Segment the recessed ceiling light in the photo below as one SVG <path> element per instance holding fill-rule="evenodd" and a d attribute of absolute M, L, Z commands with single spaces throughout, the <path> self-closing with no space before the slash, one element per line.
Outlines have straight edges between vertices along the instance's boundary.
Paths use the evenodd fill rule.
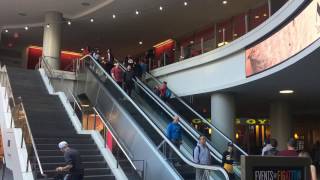
<path fill-rule="evenodd" d="M 139 45 L 142 45 L 144 43 L 141 41 L 139 41 Z"/>
<path fill-rule="evenodd" d="M 112 16 L 114 20 L 116 17 L 116 15 L 114 14 Z"/>
<path fill-rule="evenodd" d="M 94 22 L 94 19 L 92 18 L 91 17 L 90 22 Z"/>
<path fill-rule="evenodd" d="M 81 48 L 81 51 L 84 51 L 84 48 Z"/>
<path fill-rule="evenodd" d="M 48 24 L 47 23 L 46 28 L 50 28 L 50 24 Z"/>
<path fill-rule="evenodd" d="M 81 5 L 84 6 L 90 6 L 90 3 L 86 2 L 82 2 Z"/>
<path fill-rule="evenodd" d="M 139 15 L 140 13 L 137 9 L 135 12 L 136 15 Z"/>
<path fill-rule="evenodd" d="M 159 10 L 162 11 L 163 9 L 162 5 L 161 7 L 160 5 Z"/>
<path fill-rule="evenodd" d="M 7 33 L 10 31 L 7 29 L 6 28 L 4 32 Z"/>
<path fill-rule="evenodd" d="M 187 6 L 188 4 L 188 2 L 186 0 L 184 3 L 184 6 Z"/>
<path fill-rule="evenodd" d="M 69 21 L 66 23 L 70 26 L 72 23 L 73 22 Z"/>
<path fill-rule="evenodd" d="M 224 3 L 224 5 L 228 3 L 228 1 L 227 0 L 223 0 L 222 3 L 223 5 Z"/>
<path fill-rule="evenodd" d="M 260 18 L 260 16 L 256 15 L 255 18 L 256 19 Z"/>
<path fill-rule="evenodd" d="M 29 30 L 29 27 L 27 26 L 24 27 L 25 30 Z"/>
<path fill-rule="evenodd" d="M 281 94 L 293 94 L 295 92 L 292 90 L 282 90 L 278 92 Z"/>

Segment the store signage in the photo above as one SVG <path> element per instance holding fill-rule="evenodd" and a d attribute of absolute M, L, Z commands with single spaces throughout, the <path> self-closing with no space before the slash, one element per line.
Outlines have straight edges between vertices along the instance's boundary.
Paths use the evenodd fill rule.
<path fill-rule="evenodd" d="M 237 118 L 235 121 L 236 124 L 242 124 L 246 125 L 244 124 L 251 125 L 268 125 L 269 123 L 269 119 L 263 118 L 254 119 L 244 118 Z M 193 119 L 192 122 L 194 124 L 201 124 L 202 122 L 202 120 L 200 119 Z M 208 120 L 206 121 L 211 122 L 211 119 L 209 118 L 206 119 Z"/>
<path fill-rule="evenodd" d="M 263 167 L 255 167 L 257 168 L 253 168 L 253 179 L 256 180 L 303 180 L 303 168 L 293 168 L 275 167 L 267 167 L 269 168 Z"/>
<path fill-rule="evenodd" d="M 309 168 L 312 161 L 308 158 L 298 157 L 279 157 L 267 156 L 251 155 L 246 156 L 241 156 L 240 160 L 241 168 L 241 179 L 248 180 L 309 180 L 310 178 Z"/>

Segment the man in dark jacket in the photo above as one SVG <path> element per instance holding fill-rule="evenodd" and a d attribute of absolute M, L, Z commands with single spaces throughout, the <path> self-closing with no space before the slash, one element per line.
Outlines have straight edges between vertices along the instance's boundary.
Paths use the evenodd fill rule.
<path fill-rule="evenodd" d="M 133 78 L 135 77 L 135 74 L 133 70 L 132 69 L 131 65 L 128 65 L 127 70 L 124 74 L 124 78 L 123 76 L 124 82 L 124 86 L 125 90 L 130 97 L 131 97 L 131 93 L 134 86 Z"/>
<path fill-rule="evenodd" d="M 65 141 L 63 141 L 58 144 L 59 149 L 64 153 L 64 157 L 66 165 L 66 166 L 61 167 L 57 167 L 56 170 L 58 172 L 67 172 L 67 174 L 65 178 L 67 180 L 83 180 L 84 176 L 84 169 L 82 163 L 82 161 L 80 155 L 78 151 L 74 149 L 69 147 L 68 143 Z"/>

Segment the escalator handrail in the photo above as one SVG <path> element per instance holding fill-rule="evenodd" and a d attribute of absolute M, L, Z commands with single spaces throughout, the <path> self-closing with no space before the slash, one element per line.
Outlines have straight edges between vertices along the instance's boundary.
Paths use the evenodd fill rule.
<path fill-rule="evenodd" d="M 156 131 L 169 145 L 182 160 L 187 164 L 195 168 L 208 170 L 219 171 L 223 174 L 226 179 L 229 180 L 228 174 L 227 173 L 224 168 L 223 168 L 219 166 L 213 166 L 203 165 L 197 164 L 185 157 L 177 148 L 167 137 L 152 121 L 131 98 L 127 95 L 124 91 L 113 79 L 101 66 L 91 55 L 86 55 L 80 59 L 80 61 L 85 59 L 89 57 L 99 68 L 104 74 L 116 87 L 122 94 L 138 111 L 148 122 Z"/>
<path fill-rule="evenodd" d="M 229 138 L 224 134 L 217 128 L 209 122 L 201 115 L 197 112 L 185 102 L 177 95 L 171 90 L 167 87 L 170 90 L 174 97 L 175 97 L 184 105 L 192 112 L 201 119 L 201 121 L 208 125 L 209 127 L 213 129 L 226 139 L 228 140 L 226 141 L 233 143 L 234 145 L 234 147 L 238 149 L 242 154 L 247 156 L 248 154 L 235 143 Z M 156 78 L 151 74 L 147 72 L 146 72 L 148 76 L 152 78 L 154 80 L 159 84 L 163 83 L 158 79 Z"/>

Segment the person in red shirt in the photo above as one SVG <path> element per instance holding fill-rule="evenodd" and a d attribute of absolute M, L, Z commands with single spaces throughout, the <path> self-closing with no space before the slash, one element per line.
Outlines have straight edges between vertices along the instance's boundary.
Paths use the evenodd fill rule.
<path fill-rule="evenodd" d="M 297 157 L 298 155 L 297 151 L 295 149 L 296 145 L 296 141 L 292 138 L 290 138 L 287 144 L 287 150 L 283 150 L 277 153 L 277 156 L 288 156 Z"/>
<path fill-rule="evenodd" d="M 166 98 L 167 84 L 167 82 L 165 81 L 163 81 L 162 85 L 159 87 L 160 97 L 162 100 L 166 102 L 167 99 Z"/>
<path fill-rule="evenodd" d="M 121 88 L 122 88 L 123 78 L 123 72 L 121 68 L 120 68 L 118 63 L 115 63 L 115 68 L 114 66 L 111 70 L 111 75 L 112 77 Z"/>

